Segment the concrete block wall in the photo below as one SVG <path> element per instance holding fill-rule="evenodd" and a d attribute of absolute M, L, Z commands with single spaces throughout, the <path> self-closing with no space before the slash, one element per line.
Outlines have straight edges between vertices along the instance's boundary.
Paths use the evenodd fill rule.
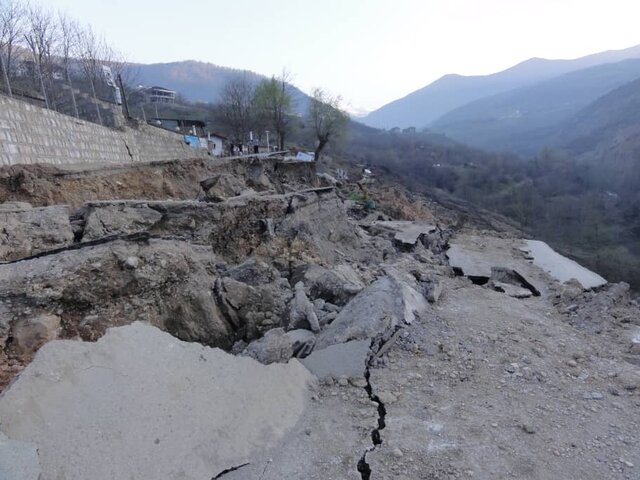
<path fill-rule="evenodd" d="M 0 166 L 21 164 L 45 163 L 54 165 L 107 164 L 114 164 L 202 157 L 207 157 L 206 151 L 193 149 L 184 142 L 181 135 L 146 125 L 135 128 L 128 127 L 117 129 L 108 128 L 49 110 L 15 99 L 0 95 Z"/>

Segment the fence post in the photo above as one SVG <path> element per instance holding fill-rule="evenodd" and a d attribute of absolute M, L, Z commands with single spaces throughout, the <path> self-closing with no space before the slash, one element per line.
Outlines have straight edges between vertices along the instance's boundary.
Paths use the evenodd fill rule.
<path fill-rule="evenodd" d="M 5 85 L 6 83 L 7 92 L 10 97 L 12 97 L 12 91 L 7 71 L 6 66 L 4 61 L 4 57 L 1 51 L 0 52 L 0 68 L 2 69 L 4 80 Z"/>

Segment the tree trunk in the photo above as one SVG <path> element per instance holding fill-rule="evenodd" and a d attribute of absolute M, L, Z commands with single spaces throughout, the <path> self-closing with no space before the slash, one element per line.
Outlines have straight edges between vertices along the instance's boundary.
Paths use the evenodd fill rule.
<path fill-rule="evenodd" d="M 321 154 L 322 151 L 326 145 L 328 141 L 328 139 L 319 139 L 319 143 L 314 152 L 314 161 L 317 162 L 319 161 Z"/>

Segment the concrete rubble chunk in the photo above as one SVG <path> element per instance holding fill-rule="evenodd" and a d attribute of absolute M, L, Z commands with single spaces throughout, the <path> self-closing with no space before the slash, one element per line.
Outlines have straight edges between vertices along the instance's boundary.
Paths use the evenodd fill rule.
<path fill-rule="evenodd" d="M 136 320 L 145 320 L 187 341 L 197 341 L 211 346 L 231 347 L 231 325 L 224 319 L 215 302 L 213 290 L 216 281 L 215 266 L 216 259 L 210 248 L 193 245 L 179 241 L 153 239 L 137 241 L 118 240 L 94 245 L 78 244 L 79 248 L 17 262 L 0 265 L 0 298 L 7 300 L 0 303 L 0 348 L 20 349 L 14 353 L 29 353 L 46 341 L 56 337 L 60 325 L 60 338 L 79 337 L 86 340 L 96 340 L 110 327 L 128 324 Z M 9 333 L 15 341 L 8 344 Z"/>
<path fill-rule="evenodd" d="M 299 281 L 303 281 L 306 287 L 306 291 L 313 300 L 320 299 L 338 305 L 344 305 L 365 287 L 358 274 L 351 266 L 343 264 L 334 266 L 330 269 L 316 264 L 308 264 L 297 268 L 292 277 L 294 284 Z"/>
<path fill-rule="evenodd" d="M 19 441 L 9 439 L 4 433 L 0 431 L 0 478 L 8 480 L 41 480 L 41 471 L 36 446 L 30 443 Z"/>
<path fill-rule="evenodd" d="M 587 269 L 576 262 L 555 252 L 551 247 L 542 241 L 532 240 L 525 240 L 525 246 L 521 249 L 528 253 L 533 259 L 534 264 L 548 273 L 557 280 L 564 283 L 574 279 L 580 283 L 586 289 L 595 288 L 606 284 L 608 281 L 601 276 Z"/>
<path fill-rule="evenodd" d="M 293 357 L 302 358 L 308 356 L 311 352 L 315 344 L 315 335 L 310 331 L 301 329 L 286 332 L 281 328 L 275 328 L 265 333 L 263 337 L 250 343 L 243 351 L 242 355 L 253 358 L 264 364 L 279 363 L 286 362 Z"/>
<path fill-rule="evenodd" d="M 228 174 L 220 174 L 201 181 L 200 184 L 204 192 L 206 201 L 221 202 L 229 198 L 241 195 L 243 191 L 247 188 L 245 182 L 237 176 Z"/>
<path fill-rule="evenodd" d="M 115 204 L 108 202 L 93 202 L 87 204 L 83 207 L 85 223 L 82 240 L 87 241 L 95 240 L 103 237 L 115 234 L 128 234 L 147 231 L 153 227 L 162 217 L 161 213 L 151 208 L 145 203 L 132 204 L 120 203 Z"/>
<path fill-rule="evenodd" d="M 46 251 L 64 247 L 71 244 L 75 240 L 69 217 L 68 206 L 55 206 L 36 208 L 22 202 L 11 202 L 0 205 L 0 261 L 8 261 L 15 260 Z"/>
<path fill-rule="evenodd" d="M 294 297 L 291 302 L 290 307 L 290 315 L 289 326 L 295 328 L 308 328 L 316 333 L 320 331 L 320 327 L 316 313 L 313 304 L 306 295 L 303 282 L 297 282 L 294 287 Z"/>
<path fill-rule="evenodd" d="M 220 350 L 181 341 L 147 324 L 137 322 L 128 326 L 110 329 L 98 342 L 54 341 L 44 346 L 33 361 L 0 399 L 1 428 L 11 440 L 33 443 L 38 449 L 43 480 L 104 480 L 137 478 L 210 479 L 227 469 L 249 462 L 253 456 L 275 445 L 297 422 L 305 409 L 312 377 L 296 359 L 287 364 L 261 365 L 252 359 L 232 356 Z"/>
<path fill-rule="evenodd" d="M 429 223 L 413 221 L 390 220 L 388 221 L 374 221 L 369 225 L 372 227 L 390 231 L 394 233 L 394 240 L 403 244 L 410 246 L 416 245 L 421 235 L 427 235 L 436 231 L 437 227 Z"/>
<path fill-rule="evenodd" d="M 356 378 L 364 377 L 366 366 L 370 351 L 370 340 L 356 340 L 345 343 L 333 345 L 327 347 L 320 350 L 316 350 L 307 357 L 300 361 L 306 367 L 320 380 L 322 380 L 328 377 L 337 378 L 341 377 Z"/>
<path fill-rule="evenodd" d="M 412 322 L 418 304 L 426 303 L 426 300 L 417 298 L 418 294 L 410 291 L 410 286 L 397 281 L 389 276 L 385 276 L 376 281 L 357 295 L 343 308 L 334 321 L 323 330 L 318 336 L 316 348 L 324 348 L 330 345 L 355 340 L 371 339 L 378 334 L 396 326 L 400 322 L 407 319 Z"/>

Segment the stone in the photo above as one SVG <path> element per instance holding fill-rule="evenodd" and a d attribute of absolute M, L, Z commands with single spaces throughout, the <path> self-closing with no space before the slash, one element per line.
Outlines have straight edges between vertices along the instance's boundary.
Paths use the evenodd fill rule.
<path fill-rule="evenodd" d="M 588 392 L 583 394 L 582 398 L 585 400 L 601 400 L 605 397 L 602 393 L 596 392 Z"/>
<path fill-rule="evenodd" d="M 286 332 L 286 335 L 292 344 L 293 352 L 293 356 L 297 358 L 304 358 L 311 354 L 315 346 L 316 338 L 314 334 L 308 330 L 304 329 L 298 329 Z"/>
<path fill-rule="evenodd" d="M 622 385 L 625 390 L 630 391 L 634 391 L 640 388 L 640 372 L 631 370 L 624 370 L 618 374 L 618 379 Z"/>
<path fill-rule="evenodd" d="M 71 249 L 14 263 L 0 264 L 0 297 L 11 301 L 0 304 L 0 348 L 4 348 L 7 337 L 14 328 L 19 333 L 28 352 L 56 336 L 53 332 L 58 331 L 60 337 L 76 337 L 93 341 L 101 337 L 108 327 L 124 325 L 143 319 L 187 341 L 197 341 L 208 345 L 230 348 L 234 340 L 234 326 L 223 316 L 215 302 L 213 291 L 216 282 L 215 269 L 216 258 L 209 247 L 192 245 L 181 241 L 141 238 L 136 240 L 117 240 L 95 245 L 82 243 Z M 127 259 L 138 258 L 137 268 L 126 267 Z"/>
<path fill-rule="evenodd" d="M 35 445 L 31 443 L 9 439 L 4 433 L 0 431 L 0 478 L 8 480 L 41 480 L 41 471 L 39 462 L 37 449 Z"/>
<path fill-rule="evenodd" d="M 32 317 L 21 318 L 14 323 L 11 330 L 13 341 L 11 345 L 11 350 L 19 355 L 30 355 L 36 352 L 42 345 L 51 340 L 57 338 L 60 328 L 60 317 L 52 314 L 42 313 Z"/>
<path fill-rule="evenodd" d="M 86 219 L 82 237 L 82 241 L 89 241 L 112 235 L 122 235 L 148 231 L 162 218 L 162 213 L 152 208 L 146 203 L 129 204 L 124 202 L 90 202 L 81 207 L 81 215 Z"/>
<path fill-rule="evenodd" d="M 305 264 L 295 270 L 292 276 L 292 281 L 294 284 L 300 281 L 304 282 L 307 291 L 311 299 L 321 299 L 327 302 L 337 305 L 344 305 L 365 287 L 358 274 L 348 265 L 338 265 L 330 269 L 314 264 Z"/>
<path fill-rule="evenodd" d="M 404 456 L 402 450 L 397 447 L 394 447 L 392 451 L 392 455 L 396 458 L 400 458 Z"/>
<path fill-rule="evenodd" d="M 416 315 L 425 310 L 428 306 L 426 299 L 404 280 L 402 274 L 395 269 L 390 268 L 387 275 L 377 280 L 359 293 L 342 309 L 338 315 L 318 336 L 316 348 L 323 348 L 330 345 L 355 340 L 371 339 L 377 335 L 394 328 L 401 322 L 410 323 L 415 319 Z"/>
<path fill-rule="evenodd" d="M 70 222 L 68 206 L 55 206 L 35 208 L 21 202 L 11 202 L 0 205 L 0 243 L 0 261 L 12 261 L 50 250 L 61 248 L 71 244 L 74 240 L 74 233 Z"/>
<path fill-rule="evenodd" d="M 368 384 L 366 379 L 362 377 L 351 377 L 350 379 L 349 377 L 349 382 L 352 386 L 360 388 L 365 388 Z"/>
<path fill-rule="evenodd" d="M 304 290 L 304 282 L 299 282 L 294 285 L 295 293 L 290 305 L 289 324 L 289 328 L 307 328 L 315 332 L 320 332 L 320 327 L 319 322 L 312 303 L 308 298 Z"/>
<path fill-rule="evenodd" d="M 181 341 L 147 324 L 137 322 L 128 326 L 111 329 L 96 343 L 56 340 L 45 345 L 30 364 L 0 398 L 1 428 L 8 437 L 31 443 L 37 448 L 42 472 L 42 480 L 96 480 L 140 478 L 175 478 L 210 479 L 229 469 L 250 461 L 252 455 L 272 447 L 298 422 L 307 405 L 312 377 L 295 359 L 287 364 L 262 365 L 250 358 L 232 356 L 220 350 Z"/>
<path fill-rule="evenodd" d="M 394 240 L 399 243 L 408 247 L 415 246 L 419 238 L 423 235 L 427 235 L 436 231 L 437 227 L 429 223 L 412 221 L 392 221 L 374 221 L 367 227 L 391 231 L 394 236 Z"/>
<path fill-rule="evenodd" d="M 283 328 L 276 328 L 267 331 L 263 337 L 250 343 L 243 351 L 242 355 L 251 357 L 264 364 L 278 363 L 282 363 L 286 362 L 293 357 L 304 358 L 310 354 L 315 344 L 315 337 L 313 333 L 307 330 L 294 330 L 286 333 Z"/>
<path fill-rule="evenodd" d="M 287 303 L 292 297 L 285 278 L 262 284 L 256 281 L 256 286 L 239 281 L 229 277 L 223 277 L 216 281 L 214 290 L 217 301 L 223 315 L 234 327 L 236 336 L 249 342 L 258 338 L 270 329 L 285 326 L 285 314 L 287 307 Z"/>
<path fill-rule="evenodd" d="M 536 430 L 534 426 L 529 423 L 522 423 L 521 426 L 522 430 L 528 434 L 532 434 L 536 433 Z"/>
<path fill-rule="evenodd" d="M 220 202 L 224 201 L 228 198 L 241 195 L 246 188 L 245 182 L 239 177 L 228 174 L 220 174 L 206 179 L 200 182 L 201 187 L 204 193 L 204 199 L 207 201 L 216 202 Z"/>
<path fill-rule="evenodd" d="M 431 303 L 437 303 L 443 291 L 443 284 L 441 281 L 435 280 L 430 282 L 428 288 L 427 296 L 427 300 Z"/>
<path fill-rule="evenodd" d="M 393 393 L 388 391 L 382 391 L 377 394 L 377 396 L 380 402 L 381 402 L 385 405 L 390 405 L 398 401 L 398 397 Z"/>
<path fill-rule="evenodd" d="M 532 292 L 528 289 L 502 282 L 492 281 L 491 284 L 494 290 L 507 294 L 509 296 L 522 299 L 532 297 Z"/>
<path fill-rule="evenodd" d="M 364 379 L 366 365 L 370 352 L 370 341 L 360 340 L 329 346 L 320 350 L 316 349 L 307 357 L 300 362 L 320 380 L 331 378 L 339 378 L 343 376 L 347 378 L 360 378 Z"/>
<path fill-rule="evenodd" d="M 266 332 L 263 337 L 250 343 L 241 354 L 253 358 L 263 364 L 267 365 L 273 363 L 285 363 L 294 356 L 292 341 L 286 335 L 284 329 L 280 328 L 276 328 Z"/>

